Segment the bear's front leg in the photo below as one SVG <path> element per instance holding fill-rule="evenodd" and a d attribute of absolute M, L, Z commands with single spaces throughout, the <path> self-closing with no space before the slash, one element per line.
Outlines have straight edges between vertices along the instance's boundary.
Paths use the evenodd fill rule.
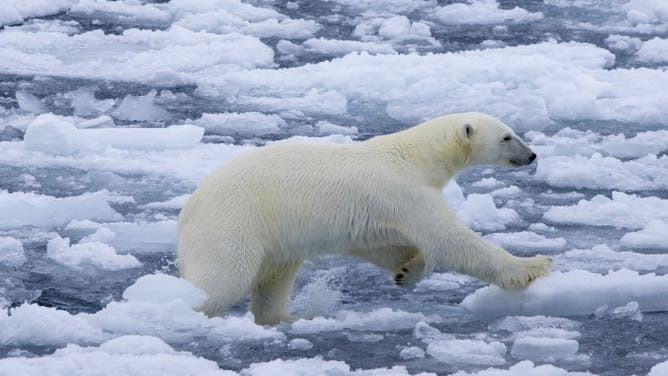
<path fill-rule="evenodd" d="M 394 271 L 394 283 L 399 286 L 404 286 L 404 287 L 413 285 L 421 280 L 424 274 L 425 268 L 425 259 L 421 252 L 418 251 L 411 255 L 408 259 L 397 266 Z"/>

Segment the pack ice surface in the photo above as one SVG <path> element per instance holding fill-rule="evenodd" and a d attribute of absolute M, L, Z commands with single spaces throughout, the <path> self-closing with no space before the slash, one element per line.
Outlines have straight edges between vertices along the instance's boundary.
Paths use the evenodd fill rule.
<path fill-rule="evenodd" d="M 152 375 L 323 375 L 668 375 L 668 241 L 668 7 L 664 0 L 465 0 L 255 1 L 228 0 L 184 1 L 91 0 L 7 1 L 0 12 L 0 330 L 0 374 L 17 375 Z M 549 254 L 555 261 L 553 274 L 520 291 L 505 291 L 441 269 L 410 289 L 395 288 L 388 274 L 351 258 L 327 257 L 303 265 L 291 298 L 291 311 L 301 319 L 274 327 L 257 326 L 246 312 L 247 299 L 224 317 L 208 318 L 194 309 L 206 299 L 205 293 L 175 276 L 176 217 L 199 181 L 212 170 L 240 153 L 275 142 L 355 142 L 401 129 L 438 115 L 457 111 L 481 111 L 502 118 L 539 153 L 537 166 L 512 172 L 484 167 L 465 172 L 444 189 L 444 197 L 458 216 L 487 239 L 518 255 Z"/>

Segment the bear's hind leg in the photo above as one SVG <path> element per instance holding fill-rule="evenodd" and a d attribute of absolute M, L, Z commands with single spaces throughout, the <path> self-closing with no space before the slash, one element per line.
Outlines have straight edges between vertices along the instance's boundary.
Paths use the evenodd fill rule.
<path fill-rule="evenodd" d="M 254 315 L 256 323 L 260 325 L 275 325 L 282 321 L 292 321 L 292 317 L 288 314 L 286 306 L 292 286 L 298 270 L 301 264 L 301 260 L 282 264 L 265 265 L 254 282 L 251 288 L 251 297 L 250 310 Z"/>

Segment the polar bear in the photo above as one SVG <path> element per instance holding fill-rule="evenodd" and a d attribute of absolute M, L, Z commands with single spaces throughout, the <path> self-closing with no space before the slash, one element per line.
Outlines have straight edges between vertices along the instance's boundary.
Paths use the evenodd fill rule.
<path fill-rule="evenodd" d="M 355 144 L 279 144 L 254 150 L 226 163 L 202 181 L 181 212 L 179 220 L 178 261 L 180 275 L 208 293 L 210 297 L 199 310 L 210 316 L 220 315 L 251 291 L 250 308 L 257 324 L 272 324 L 292 319 L 285 308 L 294 279 L 302 261 L 325 254 L 342 254 L 353 255 L 392 272 L 396 285 L 407 286 L 416 283 L 435 268 L 444 268 L 469 275 L 504 288 L 519 288 L 548 273 L 552 260 L 540 255 L 529 258 L 516 257 L 483 239 L 456 218 L 443 199 L 442 188 L 459 171 L 471 165 L 497 165 L 513 168 L 529 165 L 537 157 L 508 126 L 493 117 L 479 113 L 462 113 L 442 116 L 397 133 L 379 136 Z"/>

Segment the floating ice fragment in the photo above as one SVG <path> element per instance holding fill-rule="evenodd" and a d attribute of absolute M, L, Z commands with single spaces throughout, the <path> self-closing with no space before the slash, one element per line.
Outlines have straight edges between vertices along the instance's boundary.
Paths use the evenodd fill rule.
<path fill-rule="evenodd" d="M 640 231 L 626 233 L 620 240 L 620 244 L 621 246 L 633 249 L 647 249 L 668 250 L 668 237 L 665 235 L 668 234 L 668 220 L 658 220 L 650 220 Z"/>
<path fill-rule="evenodd" d="M 654 220 L 668 221 L 668 200 L 657 197 L 640 197 L 636 195 L 631 195 L 621 192 L 613 191 L 611 199 L 602 195 L 598 195 L 589 200 L 580 200 L 576 205 L 568 206 L 554 206 L 544 213 L 544 218 L 552 223 L 571 224 L 583 224 L 597 226 L 611 226 L 638 229 L 642 228 Z"/>
<path fill-rule="evenodd" d="M 122 219 L 121 215 L 109 206 L 108 202 L 114 195 L 106 191 L 87 193 L 77 196 L 59 198 L 31 193 L 18 192 L 10 193 L 0 190 L 0 228 L 4 229 L 25 226 L 50 227 L 63 225 L 73 220 L 82 220 L 91 219 L 105 221 L 117 221 Z"/>
<path fill-rule="evenodd" d="M 288 348 L 290 349 L 297 350 L 308 350 L 312 348 L 313 344 L 309 341 L 305 339 L 301 338 L 296 338 L 291 340 L 288 344 Z"/>
<path fill-rule="evenodd" d="M 461 340 L 455 339 L 453 340 L 439 340 L 429 343 L 426 352 L 441 362 L 452 364 L 491 365 L 500 365 L 505 364 L 505 357 L 507 350 L 505 345 L 499 342 L 495 341 L 489 343 L 478 340 Z"/>
<path fill-rule="evenodd" d="M 566 245 L 565 239 L 561 237 L 552 238 L 548 238 L 542 235 L 527 231 L 521 231 L 523 232 L 503 233 L 496 233 L 485 235 L 486 239 L 502 247 L 525 250 L 537 250 L 550 253 L 555 253 L 563 249 Z"/>
<path fill-rule="evenodd" d="M 24 252 L 23 245 L 20 240 L 10 237 L 0 236 L 0 264 L 4 264 L 12 266 L 18 266 L 24 263 L 26 259 Z"/>
<path fill-rule="evenodd" d="M 299 334 L 317 333 L 321 332 L 336 331 L 343 329 L 351 329 L 367 331 L 390 331 L 411 328 L 418 322 L 422 321 L 429 322 L 437 322 L 441 319 L 437 316 L 426 316 L 421 313 L 413 313 L 387 308 L 382 308 L 367 312 L 358 312 L 346 310 L 337 312 L 333 318 L 317 317 L 310 320 L 300 319 L 293 323 L 291 328 L 292 332 Z"/>
<path fill-rule="evenodd" d="M 80 270 L 87 266 L 90 266 L 104 270 L 116 271 L 126 269 L 139 267 L 142 265 L 133 255 L 124 255 L 118 254 L 114 248 L 107 244 L 97 241 L 83 241 L 71 246 L 69 238 L 62 238 L 58 236 L 48 241 L 47 247 L 47 257 L 61 264 Z"/>
<path fill-rule="evenodd" d="M 208 298 L 206 293 L 185 280 L 175 277 L 159 273 L 155 274 L 144 275 L 138 279 L 123 292 L 123 298 L 129 301 L 147 302 L 160 304 L 178 299 L 185 301 L 191 308 L 196 308 L 202 305 Z"/>
<path fill-rule="evenodd" d="M 564 272 L 555 271 L 545 277 L 538 279 L 523 290 L 514 291 L 501 289 L 495 286 L 484 287 L 467 296 L 461 304 L 464 308 L 473 313 L 484 316 L 526 315 L 578 316 L 592 314 L 600 305 L 619 306 L 631 301 L 637 301 L 644 312 L 665 311 L 668 307 L 668 275 L 661 276 L 651 273 L 642 275 L 635 271 L 623 269 L 605 274 L 598 274 L 580 270 Z"/>
<path fill-rule="evenodd" d="M 530 360 L 540 362 L 553 362 L 557 360 L 574 357 L 578 350 L 580 344 L 575 340 L 569 339 L 526 336 L 516 339 L 513 344 L 511 350 L 511 354 L 515 359 Z"/>

